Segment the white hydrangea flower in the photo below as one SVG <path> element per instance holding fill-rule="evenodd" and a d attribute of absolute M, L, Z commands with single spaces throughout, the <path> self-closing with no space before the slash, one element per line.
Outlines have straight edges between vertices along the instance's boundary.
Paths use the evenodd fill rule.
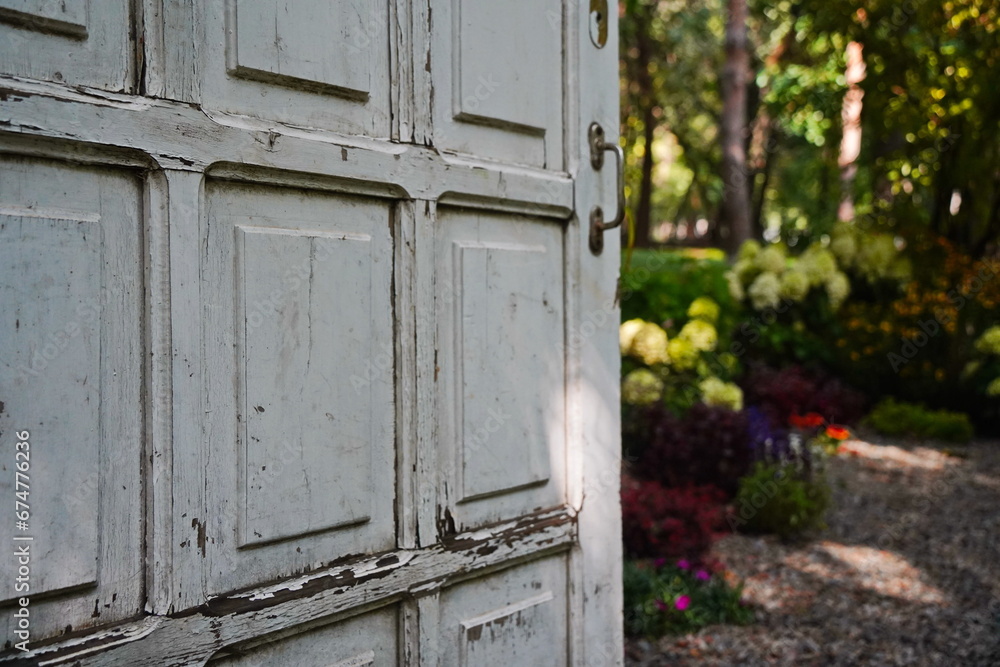
<path fill-rule="evenodd" d="M 683 372 L 694 369 L 697 366 L 700 354 L 699 352 L 690 341 L 676 337 L 669 342 L 668 351 L 672 369 Z"/>
<path fill-rule="evenodd" d="M 628 354 L 636 335 L 642 328 L 646 321 L 637 318 L 624 322 L 620 325 L 619 334 L 620 350 L 622 357 Z"/>
<path fill-rule="evenodd" d="M 644 322 L 642 327 L 638 330 L 633 338 L 629 351 L 630 355 L 645 364 L 651 366 L 657 364 L 669 362 L 668 347 L 668 337 L 666 331 L 654 323 Z"/>
<path fill-rule="evenodd" d="M 622 381 L 622 399 L 625 403 L 638 406 L 648 405 L 658 402 L 662 396 L 664 385 L 663 381 L 654 373 L 648 369 L 642 368 L 631 371 Z"/>
<path fill-rule="evenodd" d="M 858 271 L 871 282 L 888 276 L 890 266 L 894 261 L 898 254 L 893 237 L 887 234 L 875 234 L 867 237 L 858 249 L 855 264 Z"/>
<path fill-rule="evenodd" d="M 854 233 L 853 228 L 845 224 L 840 224 L 833 232 L 830 245 L 830 249 L 842 266 L 850 266 L 854 261 L 857 253 L 858 245 Z"/>
<path fill-rule="evenodd" d="M 759 275 L 750 286 L 747 292 L 754 308 L 759 311 L 769 308 L 774 308 L 780 304 L 780 297 L 781 285 L 780 280 L 776 274 L 771 272 L 766 272 Z"/>
<path fill-rule="evenodd" d="M 1000 325 L 987 329 L 979 338 L 975 343 L 975 349 L 980 353 L 1000 356 Z"/>
<path fill-rule="evenodd" d="M 688 318 L 703 320 L 712 324 L 717 323 L 720 313 L 720 307 L 715 301 L 707 297 L 697 297 L 690 305 L 687 311 Z"/>
<path fill-rule="evenodd" d="M 797 263 L 797 268 L 806 274 L 812 286 L 823 285 L 829 277 L 833 275 L 838 269 L 837 260 L 833 253 L 818 244 L 813 244 L 802 254 Z"/>
<path fill-rule="evenodd" d="M 1000 377 L 998 377 L 989 384 L 986 389 L 986 395 L 990 397 L 1000 397 Z"/>
<path fill-rule="evenodd" d="M 810 279 L 806 273 L 798 269 L 794 269 L 785 272 L 780 279 L 780 295 L 785 298 L 797 302 L 803 301 L 810 289 Z"/>
<path fill-rule="evenodd" d="M 690 342 L 696 350 L 705 351 L 710 351 L 715 349 L 718 339 L 717 331 L 711 323 L 701 320 L 691 320 L 682 328 L 678 335 L 681 340 Z"/>
<path fill-rule="evenodd" d="M 825 285 L 826 291 L 833 309 L 837 311 L 850 294 L 850 282 L 847 276 L 842 272 L 838 271 L 828 279 Z"/>
<path fill-rule="evenodd" d="M 769 272 L 777 274 L 783 272 L 786 267 L 786 258 L 784 253 L 780 247 L 772 245 L 760 251 L 754 260 L 755 266 L 764 272 Z"/>
<path fill-rule="evenodd" d="M 738 274 L 734 271 L 727 271 L 724 276 L 727 282 L 729 293 L 733 300 L 737 302 L 742 302 L 745 297 L 745 293 L 742 282 Z"/>
<path fill-rule="evenodd" d="M 725 407 L 735 411 L 742 410 L 744 397 L 741 389 L 735 383 L 727 383 L 717 377 L 709 377 L 698 384 L 702 395 L 702 401 L 707 405 L 712 406 Z"/>
<path fill-rule="evenodd" d="M 737 259 L 744 260 L 752 260 L 757 257 L 761 250 L 761 244 L 755 240 L 748 240 L 742 244 L 737 254 Z"/>

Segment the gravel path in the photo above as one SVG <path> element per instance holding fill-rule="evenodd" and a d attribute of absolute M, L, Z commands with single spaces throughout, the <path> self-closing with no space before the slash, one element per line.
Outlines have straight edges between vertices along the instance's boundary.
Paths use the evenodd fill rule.
<path fill-rule="evenodd" d="M 775 539 L 732 535 L 721 540 L 712 551 L 745 582 L 744 599 L 754 607 L 758 622 L 748 627 L 714 626 L 692 635 L 666 638 L 654 643 L 631 639 L 626 646 L 627 666 L 701 665 L 1000 665 L 1000 442 L 980 442 L 952 449 L 870 440 L 845 442 L 846 452 L 831 461 L 829 472 L 835 495 L 827 520 L 829 528 L 806 544 L 784 544 Z"/>

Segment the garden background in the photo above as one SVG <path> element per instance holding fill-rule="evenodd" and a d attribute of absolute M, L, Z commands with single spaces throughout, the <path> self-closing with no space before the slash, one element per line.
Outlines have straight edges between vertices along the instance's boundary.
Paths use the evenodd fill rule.
<path fill-rule="evenodd" d="M 838 499 L 831 481 L 843 456 L 885 457 L 890 449 L 971 460 L 1000 433 L 1000 151 L 1000 6 L 988 0 L 861 1 L 847 0 L 623 0 L 620 6 L 623 121 L 629 211 L 620 295 L 622 309 L 623 517 L 626 554 L 626 626 L 633 637 L 681 636 L 718 623 L 749 624 L 762 615 L 743 594 L 740 580 L 712 549 L 722 535 L 735 532 L 798 545 L 822 539 Z"/>

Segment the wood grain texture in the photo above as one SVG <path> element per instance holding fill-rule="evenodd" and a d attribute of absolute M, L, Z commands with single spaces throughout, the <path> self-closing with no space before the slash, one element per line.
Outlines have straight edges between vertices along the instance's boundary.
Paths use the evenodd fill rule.
<path fill-rule="evenodd" d="M 404 202 L 396 208 L 393 297 L 396 316 L 394 350 L 397 362 L 395 368 L 396 412 L 397 436 L 395 469 L 397 489 L 396 517 L 397 545 L 401 548 L 416 548 L 420 546 L 418 521 L 420 507 L 417 470 L 420 453 L 418 444 L 417 405 L 419 394 L 418 385 L 417 346 L 407 343 L 415 340 L 418 315 L 415 298 L 417 278 L 415 268 L 416 248 L 415 229 L 416 221 L 414 203 Z"/>
<path fill-rule="evenodd" d="M 578 224 L 567 227 L 567 345 L 570 449 L 568 462 L 569 502 L 580 511 L 581 546 L 573 551 L 570 564 L 571 590 L 570 607 L 576 611 L 570 618 L 570 664 L 579 667 L 614 667 L 624 663 L 622 611 L 620 476 L 620 354 L 614 350 L 620 314 L 617 293 L 620 263 L 620 235 L 606 232 L 604 253 L 596 257 L 590 250 L 586 225 Z M 603 49 L 594 49 L 589 36 L 589 17 L 585 6 L 572 5 L 567 8 L 567 113 L 569 170 L 577 183 L 575 208 L 582 223 L 593 206 L 599 205 L 607 209 L 616 196 L 609 167 L 598 173 L 590 167 L 586 136 L 590 122 L 598 121 L 606 130 L 609 141 L 615 141 L 619 118 L 617 95 L 612 83 L 617 69 L 617 13 L 609 14 L 608 42 Z"/>
<path fill-rule="evenodd" d="M 143 458 L 146 519 L 145 532 L 147 563 L 145 570 L 146 590 L 145 611 L 151 613 L 165 613 L 170 609 L 173 583 L 172 577 L 173 509 L 171 484 L 173 465 L 173 404 L 174 398 L 172 382 L 173 348 L 173 333 L 171 329 L 171 261 L 170 188 L 177 187 L 177 178 L 192 177 L 188 172 L 172 173 L 169 178 L 161 172 L 151 176 L 145 182 L 144 213 L 147 224 L 148 263 L 146 268 L 148 365 L 147 394 L 148 398 L 147 445 Z"/>
<path fill-rule="evenodd" d="M 439 422 L 436 409 L 436 389 L 440 374 L 436 318 L 436 303 L 439 298 L 435 269 L 436 205 L 433 201 L 417 201 L 415 208 L 414 235 L 413 288 L 416 377 L 415 428 L 416 465 L 413 476 L 416 493 L 416 543 L 421 546 L 433 545 L 438 539 L 438 517 L 441 512 L 438 486 L 441 455 L 439 448 Z"/>
<path fill-rule="evenodd" d="M 398 664 L 398 615 L 396 607 L 389 606 L 364 614 L 358 615 L 338 623 L 330 623 L 280 639 L 274 636 L 223 649 L 206 663 L 211 667 L 271 667 L 277 665 L 294 665 L 298 667 L 369 667 Z"/>

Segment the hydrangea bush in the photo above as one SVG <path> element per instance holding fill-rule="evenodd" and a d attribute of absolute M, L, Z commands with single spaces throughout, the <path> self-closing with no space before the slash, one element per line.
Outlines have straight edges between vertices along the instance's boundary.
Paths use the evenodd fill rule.
<path fill-rule="evenodd" d="M 620 349 L 625 359 L 622 391 L 623 401 L 630 406 L 650 405 L 661 400 L 677 413 L 682 414 L 698 402 L 740 410 L 743 404 L 742 389 L 731 381 L 740 371 L 736 356 L 729 352 L 717 353 L 720 346 L 720 336 L 717 326 L 720 316 L 720 306 L 712 299 L 700 297 L 690 303 L 685 312 L 686 322 L 670 322 L 676 333 L 671 337 L 665 328 L 656 323 L 637 318 L 624 322 L 620 328 Z"/>
<path fill-rule="evenodd" d="M 832 310 L 837 311 L 850 294 L 850 279 L 841 269 L 835 252 L 818 243 L 814 243 L 798 256 L 791 256 L 784 245 L 774 244 L 763 247 L 756 241 L 748 241 L 741 247 L 732 270 L 725 275 L 731 296 L 736 302 L 745 302 L 757 312 L 778 308 L 782 303 L 801 304 L 812 294 L 827 300 Z M 856 252 L 852 249 L 850 262 L 842 261 L 845 266 L 854 266 Z"/>

